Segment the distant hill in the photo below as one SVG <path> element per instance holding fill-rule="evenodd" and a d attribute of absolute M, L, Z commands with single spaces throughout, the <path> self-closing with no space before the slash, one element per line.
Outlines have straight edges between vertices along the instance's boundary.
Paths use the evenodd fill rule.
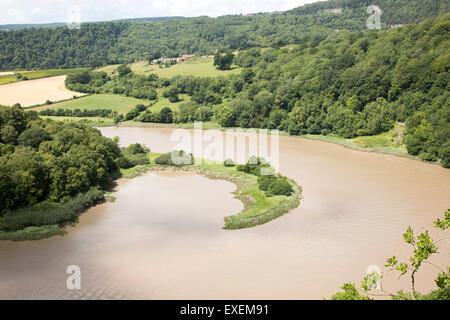
<path fill-rule="evenodd" d="M 439 16 L 449 12 L 449 0 L 331 0 L 307 5 L 286 12 L 263 13 L 244 15 L 228 15 L 215 18 L 205 17 L 186 18 L 172 17 L 129 19 L 113 22 L 83 23 L 80 30 L 71 30 L 62 25 L 53 28 L 25 29 L 18 31 L 0 32 L 0 70 L 32 69 L 44 69 L 64 67 L 74 67 L 118 63 L 140 60 L 156 56 L 175 56 L 188 53 L 209 54 L 220 51 L 258 47 L 278 47 L 288 44 L 298 44 L 313 39 L 317 43 L 338 31 L 348 30 L 357 31 L 367 30 L 367 20 L 370 15 L 367 11 L 368 6 L 375 4 L 382 8 L 381 28 L 388 29 L 394 25 L 416 23 L 428 17 Z"/>
<path fill-rule="evenodd" d="M 24 29 L 35 28 L 54 28 L 61 27 L 67 25 L 64 23 L 49 23 L 45 24 L 10 24 L 0 25 L 0 30 L 9 31 L 15 31 Z"/>
<path fill-rule="evenodd" d="M 62 27 L 66 26 L 66 23 L 60 22 L 54 23 L 32 24 L 10 24 L 0 25 L 0 30 L 9 31 L 13 31 L 25 29 L 36 28 L 53 28 Z M 181 16 L 172 16 L 168 17 L 153 17 L 135 18 L 123 19 L 111 20 L 114 22 L 144 22 L 163 21 L 171 19 L 175 19 L 184 18 Z M 96 23 L 109 22 L 107 21 L 101 21 L 97 22 L 90 22 L 92 23 Z"/>
<path fill-rule="evenodd" d="M 385 28 L 391 25 L 418 23 L 430 17 L 437 16 L 441 16 L 450 12 L 450 2 L 445 0 L 438 0 L 434 1 L 420 0 L 328 0 L 305 5 L 288 11 L 290 13 L 299 15 L 314 16 L 317 23 L 326 24 L 330 26 L 339 22 L 339 16 L 345 17 L 347 28 L 352 27 L 352 29 L 359 29 L 361 24 L 365 24 L 368 16 L 367 12 L 367 8 L 372 5 L 378 6 L 382 11 L 381 21 Z M 324 18 L 333 14 L 335 18 Z M 340 10 L 330 11 L 334 9 L 342 9 L 342 13 Z"/>

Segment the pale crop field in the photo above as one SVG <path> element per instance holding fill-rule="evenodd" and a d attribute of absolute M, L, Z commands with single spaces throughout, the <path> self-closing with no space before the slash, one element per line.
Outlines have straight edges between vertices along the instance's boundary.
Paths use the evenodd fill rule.
<path fill-rule="evenodd" d="M 58 101 L 72 98 L 74 96 L 83 96 L 84 94 L 72 91 L 65 88 L 64 82 L 66 75 L 58 76 L 34 80 L 22 81 L 14 83 L 5 84 L 0 86 L 0 105 L 11 106 L 19 102 L 23 106 L 32 106 L 46 103 L 47 100 L 54 101 Z"/>

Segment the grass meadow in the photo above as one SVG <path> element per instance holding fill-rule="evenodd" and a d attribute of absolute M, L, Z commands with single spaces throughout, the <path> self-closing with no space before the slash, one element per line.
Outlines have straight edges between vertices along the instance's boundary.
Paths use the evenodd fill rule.
<path fill-rule="evenodd" d="M 144 61 L 137 62 L 130 65 L 131 68 L 134 73 L 148 75 L 155 72 L 159 77 L 170 78 L 180 75 L 188 76 L 209 77 L 225 76 L 231 74 L 236 74 L 241 72 L 241 68 L 233 65 L 231 70 L 224 70 L 226 71 L 217 70 L 213 65 L 213 58 L 198 58 L 173 65 L 169 67 L 163 67 L 161 68 L 157 65 L 150 65 L 148 62 Z M 111 75 L 113 74 L 119 65 L 108 65 L 97 70 L 100 71 L 104 71 Z"/>
<path fill-rule="evenodd" d="M 123 114 L 129 111 L 134 108 L 137 104 L 141 104 L 148 105 L 150 101 L 146 100 L 133 98 L 120 95 L 112 94 L 96 94 L 92 95 L 53 104 L 45 106 L 42 106 L 32 109 L 38 111 L 49 109 L 68 109 L 73 110 L 78 109 L 82 110 L 87 109 L 87 110 L 102 109 L 110 109 L 119 113 Z"/>

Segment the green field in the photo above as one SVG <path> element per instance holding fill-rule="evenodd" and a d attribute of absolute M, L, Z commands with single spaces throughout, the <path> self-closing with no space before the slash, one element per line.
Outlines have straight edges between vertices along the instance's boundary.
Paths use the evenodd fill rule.
<path fill-rule="evenodd" d="M 168 98 L 164 98 L 162 94 L 164 90 L 165 89 L 157 89 L 158 97 L 157 102 L 152 105 L 149 109 L 150 111 L 154 112 L 158 112 L 165 107 L 169 107 L 172 111 L 178 111 L 180 105 L 189 101 L 190 101 L 190 97 L 186 94 L 179 94 L 179 97 L 180 101 L 173 103 L 170 102 Z"/>
<path fill-rule="evenodd" d="M 232 66 L 232 70 L 221 71 L 216 69 L 213 65 L 213 58 L 199 58 L 176 64 L 167 68 L 165 67 L 160 68 L 158 65 L 151 65 L 143 61 L 134 63 L 130 65 L 131 68 L 134 73 L 147 75 L 153 73 L 157 74 L 159 77 L 170 78 L 178 75 L 207 77 L 227 76 L 225 75 L 240 73 L 241 69 L 236 66 Z M 109 65 L 97 70 L 99 71 L 105 71 L 111 76 L 119 65 Z"/>
<path fill-rule="evenodd" d="M 353 142 L 360 146 L 364 148 L 389 147 L 404 147 L 403 142 L 402 144 L 402 139 L 404 135 L 405 127 L 401 125 L 396 125 L 393 129 L 388 132 L 382 133 L 378 135 L 372 136 L 361 136 L 354 139 L 353 138 Z"/>
<path fill-rule="evenodd" d="M 87 67 L 85 68 L 60 69 L 37 70 L 29 71 L 14 71 L 15 75 L 10 75 L 0 76 L 0 85 L 21 81 L 25 81 L 16 77 L 17 74 L 21 74 L 22 76 L 26 76 L 29 80 L 49 77 L 63 75 L 73 72 L 87 70 L 91 69 Z"/>
<path fill-rule="evenodd" d="M 362 136 L 352 139 L 348 139 L 334 135 L 304 135 L 303 137 L 335 143 L 345 147 L 358 150 L 376 152 L 392 154 L 402 156 L 409 156 L 407 150 L 402 141 L 404 134 L 405 127 L 403 125 L 397 124 L 394 128 L 387 132 L 372 136 Z"/>
<path fill-rule="evenodd" d="M 141 104 L 148 105 L 150 101 L 146 100 L 133 98 L 120 95 L 110 94 L 96 94 L 88 96 L 70 100 L 58 103 L 52 105 L 35 108 L 35 110 L 56 109 L 62 108 L 63 109 L 68 109 L 72 110 L 77 109 L 83 110 L 85 109 L 89 110 L 98 109 L 110 109 L 119 113 L 125 113 L 129 111 L 134 108 L 137 104 Z"/>

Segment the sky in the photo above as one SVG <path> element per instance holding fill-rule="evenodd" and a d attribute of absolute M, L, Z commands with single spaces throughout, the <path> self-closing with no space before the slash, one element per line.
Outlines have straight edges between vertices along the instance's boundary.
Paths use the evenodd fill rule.
<path fill-rule="evenodd" d="M 0 6 L 2 13 L 0 17 L 0 24 L 20 24 L 37 23 L 102 21 L 128 18 L 174 16 L 181 16 L 190 17 L 207 15 L 213 17 L 228 14 L 244 14 L 262 12 L 282 11 L 294 8 L 307 3 L 317 2 L 319 0 L 71 0 L 67 1 L 61 0 L 0 0 Z"/>

